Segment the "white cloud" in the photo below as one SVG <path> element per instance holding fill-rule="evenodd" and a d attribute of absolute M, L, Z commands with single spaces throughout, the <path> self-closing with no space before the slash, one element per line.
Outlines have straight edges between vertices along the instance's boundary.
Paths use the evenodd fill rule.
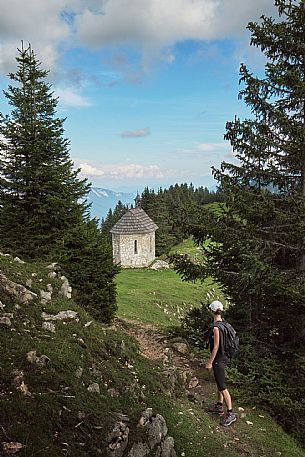
<path fill-rule="evenodd" d="M 59 99 L 59 103 L 65 105 L 65 106 L 76 107 L 86 107 L 91 106 L 91 104 L 89 100 L 76 92 L 74 89 L 70 88 L 59 88 L 55 90 L 55 95 L 60 98 Z"/>
<path fill-rule="evenodd" d="M 76 24 L 80 42 L 89 46 L 96 47 L 107 45 L 133 43 L 147 51 L 166 46 L 185 40 L 208 40 L 228 37 L 239 34 L 244 31 L 247 24 L 250 20 L 258 19 L 263 12 L 267 14 L 274 10 L 273 2 L 269 0 L 246 1 L 242 0 L 162 0 L 110 0 L 104 3 L 102 11 L 86 8 L 77 17 Z"/>
<path fill-rule="evenodd" d="M 86 162 L 80 162 L 75 165 L 81 169 L 81 175 L 90 179 L 101 178 L 117 180 L 140 179 L 146 178 L 162 179 L 169 177 L 174 176 L 175 172 L 174 170 L 162 170 L 158 165 L 128 164 L 103 164 L 99 165 Z"/>
<path fill-rule="evenodd" d="M 149 128 L 143 128 L 132 131 L 124 131 L 121 133 L 121 137 L 126 138 L 140 138 L 145 137 L 150 135 L 151 133 Z"/>
<path fill-rule="evenodd" d="M 209 21 L 212 17 L 217 4 L 214 0 L 199 1 L 195 0 L 155 0 L 132 0 L 112 0 L 105 3 L 103 12 L 96 13 L 88 8 L 78 17 L 77 24 L 79 36 L 81 41 L 93 46 L 104 44 L 117 44 L 129 42 L 137 42 L 145 44 L 169 44 L 182 39 L 195 38 L 200 35 L 203 21 Z"/>
<path fill-rule="evenodd" d="M 235 36 L 243 33 L 248 21 L 258 19 L 262 13 L 270 14 L 274 9 L 273 0 L 144 0 L 54 0 L 50 1 L 36 0 L 0 0 L 0 73 L 5 74 L 12 69 L 17 46 L 24 40 L 25 44 L 30 42 L 45 68 L 53 69 L 59 61 L 60 53 L 76 45 L 98 49 L 111 45 L 132 45 L 141 53 L 143 69 L 148 68 L 151 59 L 159 58 L 170 63 L 176 58 L 171 48 L 175 43 L 187 40 L 210 40 Z"/>
<path fill-rule="evenodd" d="M 15 65 L 14 59 L 17 47 L 21 47 L 21 40 L 23 40 L 26 47 L 30 42 L 39 59 L 43 61 L 43 67 L 48 69 L 54 67 L 58 58 L 58 48 L 59 44 L 68 39 L 70 32 L 69 26 L 60 13 L 68 5 L 68 1 L 62 0 L 43 1 L 39 0 L 28 0 L 25 4 L 23 0 L 0 0 L 0 73 L 5 74 L 13 69 Z"/>

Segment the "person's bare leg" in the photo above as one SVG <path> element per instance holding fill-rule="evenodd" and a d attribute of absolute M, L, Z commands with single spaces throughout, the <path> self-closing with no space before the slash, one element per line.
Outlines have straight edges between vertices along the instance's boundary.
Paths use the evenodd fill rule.
<path fill-rule="evenodd" d="M 218 391 L 218 402 L 223 403 L 224 399 L 222 392 Z"/>
<path fill-rule="evenodd" d="M 230 394 L 228 390 L 226 389 L 223 391 L 219 393 L 222 395 L 222 396 L 226 404 L 227 408 L 227 410 L 232 410 L 232 402 Z"/>

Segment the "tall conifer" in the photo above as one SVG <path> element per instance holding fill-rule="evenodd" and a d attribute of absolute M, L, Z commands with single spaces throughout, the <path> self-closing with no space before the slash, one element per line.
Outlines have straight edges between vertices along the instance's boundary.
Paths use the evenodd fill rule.
<path fill-rule="evenodd" d="M 226 205 L 216 214 L 211 213 L 194 224 L 191 230 L 197 240 L 202 242 L 208 235 L 215 241 L 206 251 L 207 261 L 201 271 L 198 266 L 180 265 L 180 270 L 188 277 L 211 274 L 222 283 L 243 317 L 242 326 L 248 328 L 262 339 L 294 347 L 301 334 L 301 326 L 295 329 L 294 313 L 297 308 L 300 312 L 299 318 L 305 323 L 305 312 L 303 304 L 305 299 L 305 99 L 305 19 L 304 2 L 297 0 L 275 0 L 280 18 L 275 19 L 263 16 L 260 23 L 250 23 L 248 27 L 252 34 L 251 44 L 261 49 L 267 60 L 264 77 L 257 77 L 242 63 L 240 71 L 242 87 L 240 96 L 251 110 L 252 116 L 244 120 L 236 119 L 226 125 L 226 137 L 231 143 L 237 159 L 236 163 L 222 163 L 220 170 L 213 171 L 227 198 Z"/>
<path fill-rule="evenodd" d="M 234 163 L 222 163 L 220 170 L 214 170 L 214 174 L 226 196 L 226 204 L 220 206 L 217 211 L 201 214 L 200 218 L 192 224 L 191 232 L 199 244 L 209 237 L 213 242 L 205 249 L 205 261 L 203 265 L 193 264 L 187 259 L 178 262 L 178 270 L 188 279 L 203 278 L 211 275 L 220 283 L 232 303 L 229 309 L 229 318 L 243 335 L 239 366 L 241 373 L 245 374 L 243 386 L 248 394 L 264 402 L 291 432 L 304 441 L 305 405 L 302 399 L 305 394 L 304 346 L 305 304 L 305 19 L 304 0 L 274 0 L 280 17 L 273 18 L 262 16 L 260 23 L 250 23 L 248 27 L 252 34 L 251 44 L 261 49 L 267 60 L 263 77 L 256 76 L 242 63 L 240 71 L 242 87 L 240 95 L 253 114 L 246 120 L 237 119 L 227 123 L 225 136 L 231 143 L 237 159 Z"/>
<path fill-rule="evenodd" d="M 11 83 L 4 95 L 12 109 L 9 115 L 1 115 L 0 120 L 0 229 L 1 247 L 27 257 L 35 257 L 47 254 L 57 245 L 62 246 L 67 232 L 80 223 L 86 215 L 86 205 L 83 200 L 89 189 L 86 180 L 78 180 L 78 171 L 73 170 L 73 164 L 69 157 L 69 142 L 64 137 L 64 119 L 56 118 L 56 108 L 58 100 L 54 95 L 49 84 L 44 81 L 48 72 L 42 69 L 40 64 L 30 46 L 26 50 L 22 48 L 18 53 L 17 59 L 18 67 L 16 72 L 9 75 Z"/>

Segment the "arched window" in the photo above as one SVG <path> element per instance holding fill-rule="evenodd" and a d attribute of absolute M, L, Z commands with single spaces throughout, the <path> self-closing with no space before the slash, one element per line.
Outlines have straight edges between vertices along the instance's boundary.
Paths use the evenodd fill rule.
<path fill-rule="evenodd" d="M 138 252 L 138 242 L 136 239 L 134 242 L 134 253 L 137 254 Z"/>

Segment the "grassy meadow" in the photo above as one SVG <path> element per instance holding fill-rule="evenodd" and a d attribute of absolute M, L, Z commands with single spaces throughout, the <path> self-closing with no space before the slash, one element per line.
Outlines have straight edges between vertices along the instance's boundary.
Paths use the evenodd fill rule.
<path fill-rule="evenodd" d="M 124 319 L 148 323 L 159 326 L 169 326 L 179 324 L 180 318 L 184 316 L 187 311 L 196 306 L 200 306 L 201 301 L 206 302 L 216 299 L 223 299 L 223 296 L 218 286 L 214 284 L 211 279 L 207 279 L 203 284 L 183 282 L 179 276 L 172 270 L 124 269 L 117 275 L 118 309 L 118 316 Z"/>
<path fill-rule="evenodd" d="M 203 283 L 191 283 L 183 281 L 175 271 L 171 270 L 131 269 L 122 269 L 116 279 L 117 285 L 118 316 L 124 319 L 153 324 L 157 326 L 170 326 L 179 324 L 181 318 L 193 307 L 200 307 L 201 302 L 209 302 L 216 299 L 226 301 L 219 286 L 210 278 L 206 279 Z M 186 253 L 191 257 L 195 259 L 200 259 L 202 252 L 190 238 L 172 249 L 170 254 L 181 254 Z"/>

